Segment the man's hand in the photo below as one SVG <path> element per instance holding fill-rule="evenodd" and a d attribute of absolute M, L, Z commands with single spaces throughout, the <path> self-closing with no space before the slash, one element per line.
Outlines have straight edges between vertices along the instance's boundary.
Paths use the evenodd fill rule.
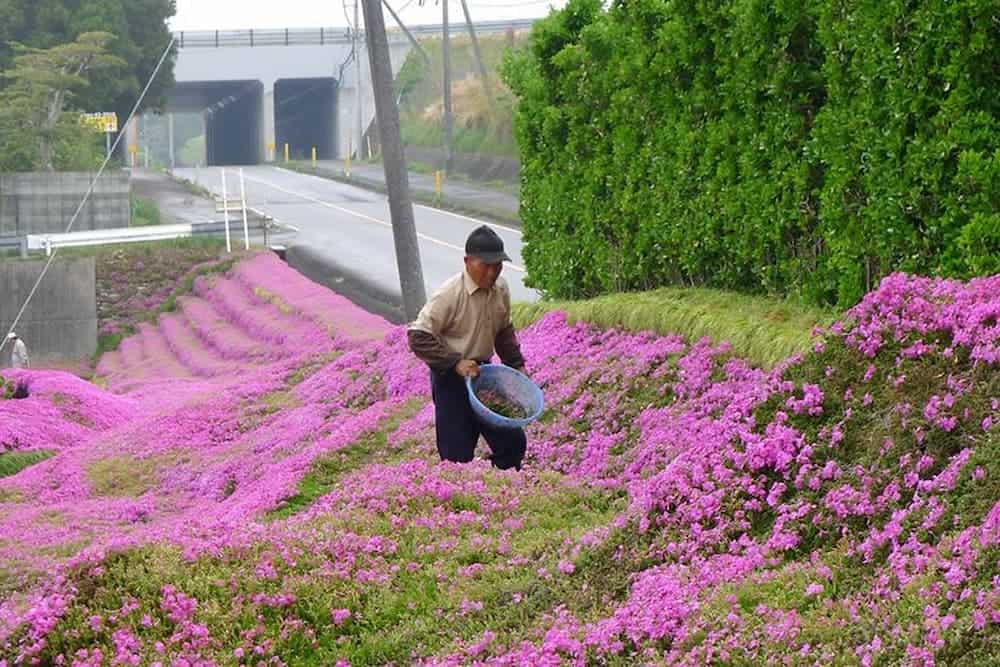
<path fill-rule="evenodd" d="M 458 375 L 462 377 L 469 377 L 476 378 L 479 374 L 479 365 L 475 360 L 463 359 L 455 365 L 455 370 Z"/>

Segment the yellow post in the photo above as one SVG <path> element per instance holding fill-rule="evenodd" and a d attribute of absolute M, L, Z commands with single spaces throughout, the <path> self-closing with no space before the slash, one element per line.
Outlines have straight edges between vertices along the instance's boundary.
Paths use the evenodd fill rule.
<path fill-rule="evenodd" d="M 287 162 L 290 160 L 290 150 L 289 143 L 286 142 L 284 145 L 284 161 Z"/>
<path fill-rule="evenodd" d="M 311 158 L 312 156 L 312 162 L 314 167 L 316 166 L 317 158 L 317 149 L 314 145 L 314 147 L 312 147 L 312 153 Z"/>
<path fill-rule="evenodd" d="M 437 169 L 434 173 L 434 177 L 435 195 L 440 198 L 442 189 L 442 171 Z"/>
<path fill-rule="evenodd" d="M 347 152 L 345 164 L 345 175 L 350 178 L 351 166 L 351 158 L 352 150 L 351 141 L 349 140 L 348 150 Z"/>

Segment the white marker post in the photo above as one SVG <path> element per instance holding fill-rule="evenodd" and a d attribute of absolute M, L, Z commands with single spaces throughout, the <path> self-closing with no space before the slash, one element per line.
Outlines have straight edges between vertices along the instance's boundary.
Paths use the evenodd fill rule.
<path fill-rule="evenodd" d="M 223 209 L 225 225 L 225 232 L 227 253 L 231 253 L 230 221 L 229 220 L 226 174 L 226 171 L 223 167 L 222 172 L 222 187 Z"/>
<path fill-rule="evenodd" d="M 250 245 L 249 240 L 246 197 L 245 190 L 245 185 L 243 169 L 242 166 L 239 170 L 239 174 L 241 198 L 242 211 L 244 235 L 245 249 L 249 250 Z"/>

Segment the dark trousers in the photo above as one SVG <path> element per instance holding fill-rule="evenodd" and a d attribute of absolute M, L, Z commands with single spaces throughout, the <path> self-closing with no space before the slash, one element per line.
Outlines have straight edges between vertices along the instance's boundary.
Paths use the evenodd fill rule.
<path fill-rule="evenodd" d="M 435 406 L 435 422 L 437 445 L 442 460 L 464 463 L 472 460 L 479 436 L 483 436 L 492 450 L 491 461 L 499 469 L 515 468 L 519 470 L 526 451 L 526 436 L 522 429 L 499 429 L 481 423 L 472 410 L 464 379 L 452 370 L 442 375 L 431 370 L 432 395 Z"/>

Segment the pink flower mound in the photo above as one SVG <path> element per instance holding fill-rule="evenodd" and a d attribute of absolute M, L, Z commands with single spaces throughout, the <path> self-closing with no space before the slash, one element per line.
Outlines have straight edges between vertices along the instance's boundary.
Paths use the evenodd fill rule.
<path fill-rule="evenodd" d="M 295 312 L 306 313 L 318 324 L 337 334 L 355 340 L 381 340 L 389 327 L 383 318 L 359 309 L 347 299 L 312 281 L 296 271 L 290 271 L 274 254 L 266 253 L 239 265 L 232 271 L 235 279 L 249 289 L 271 295 L 284 302 L 293 305 Z"/>
<path fill-rule="evenodd" d="M 15 450 L 40 449 L 63 449 L 83 444 L 94 435 L 131 420 L 139 406 L 133 399 L 110 394 L 68 373 L 53 371 L 5 371 L 5 377 L 27 387 L 29 398 L 17 400 L 0 400 L 0 452 Z"/>
<path fill-rule="evenodd" d="M 0 561 L 19 592 L 0 599 L 0 653 L 14 664 L 106 661 L 187 664 L 275 662 L 315 651 L 316 662 L 336 664 L 379 623 L 382 598 L 435 620 L 450 639 L 400 659 L 427 664 L 593 664 L 609 661 L 663 664 L 830 662 L 926 664 L 947 660 L 956 646 L 989 646 L 1000 622 L 1000 498 L 996 498 L 996 423 L 1000 416 L 1000 381 L 992 350 L 999 285 L 982 281 L 965 284 L 891 276 L 811 352 L 766 372 L 734 357 L 727 345 L 569 325 L 564 314 L 549 315 L 520 334 L 533 378 L 545 388 L 549 414 L 531 427 L 525 472 L 500 474 L 481 461 L 462 466 L 436 462 L 427 370 L 406 350 L 404 329 L 386 327 L 379 341 L 360 335 L 377 324 L 365 315 L 346 337 L 330 317 L 352 318 L 351 308 L 279 273 L 287 268 L 269 258 L 242 264 L 233 275 L 198 284 L 201 304 L 180 314 L 213 329 L 193 336 L 205 346 L 190 358 L 170 357 L 152 335 L 124 353 L 113 384 L 122 394 L 123 419 L 107 418 L 85 443 L 0 482 Z M 78 593 L 109 585 L 118 553 L 166 545 L 180 552 L 202 579 L 159 581 L 135 610 L 125 589 L 110 604 Z M 255 356 L 241 343 L 220 355 L 226 326 L 274 347 L 274 353 Z M 168 369 L 170 362 L 202 378 L 165 380 L 148 376 L 146 362 Z M 335 482 L 306 498 L 305 476 L 335 469 Z M 515 606 L 526 624 L 516 632 L 486 625 Z M 542 549 L 538 521 L 561 536 Z M 312 586 L 324 587 L 322 597 L 303 599 Z"/>
<path fill-rule="evenodd" d="M 939 354 L 949 358 L 958 348 L 966 350 L 972 360 L 994 364 L 1000 361 L 1000 304 L 996 296 L 1000 285 L 1000 275 L 974 279 L 967 283 L 953 280 L 931 279 L 896 273 L 884 278 L 878 290 L 868 295 L 848 313 L 849 317 L 857 321 L 857 326 L 847 335 L 847 342 L 869 357 L 873 356 L 890 343 L 902 344 L 902 356 L 916 356 Z"/>
<path fill-rule="evenodd" d="M 270 253 L 263 253 L 236 265 L 228 276 L 200 277 L 195 282 L 195 295 L 179 298 L 179 311 L 161 315 L 157 326 L 141 324 L 137 335 L 122 341 L 119 351 L 105 356 L 98 366 L 98 376 L 106 378 L 110 387 L 117 392 L 141 391 L 152 380 L 195 377 L 224 379 L 243 373 L 261 363 L 272 363 L 333 353 L 347 344 L 381 340 L 391 329 L 385 320 L 362 311 L 347 300 L 310 281 Z"/>

